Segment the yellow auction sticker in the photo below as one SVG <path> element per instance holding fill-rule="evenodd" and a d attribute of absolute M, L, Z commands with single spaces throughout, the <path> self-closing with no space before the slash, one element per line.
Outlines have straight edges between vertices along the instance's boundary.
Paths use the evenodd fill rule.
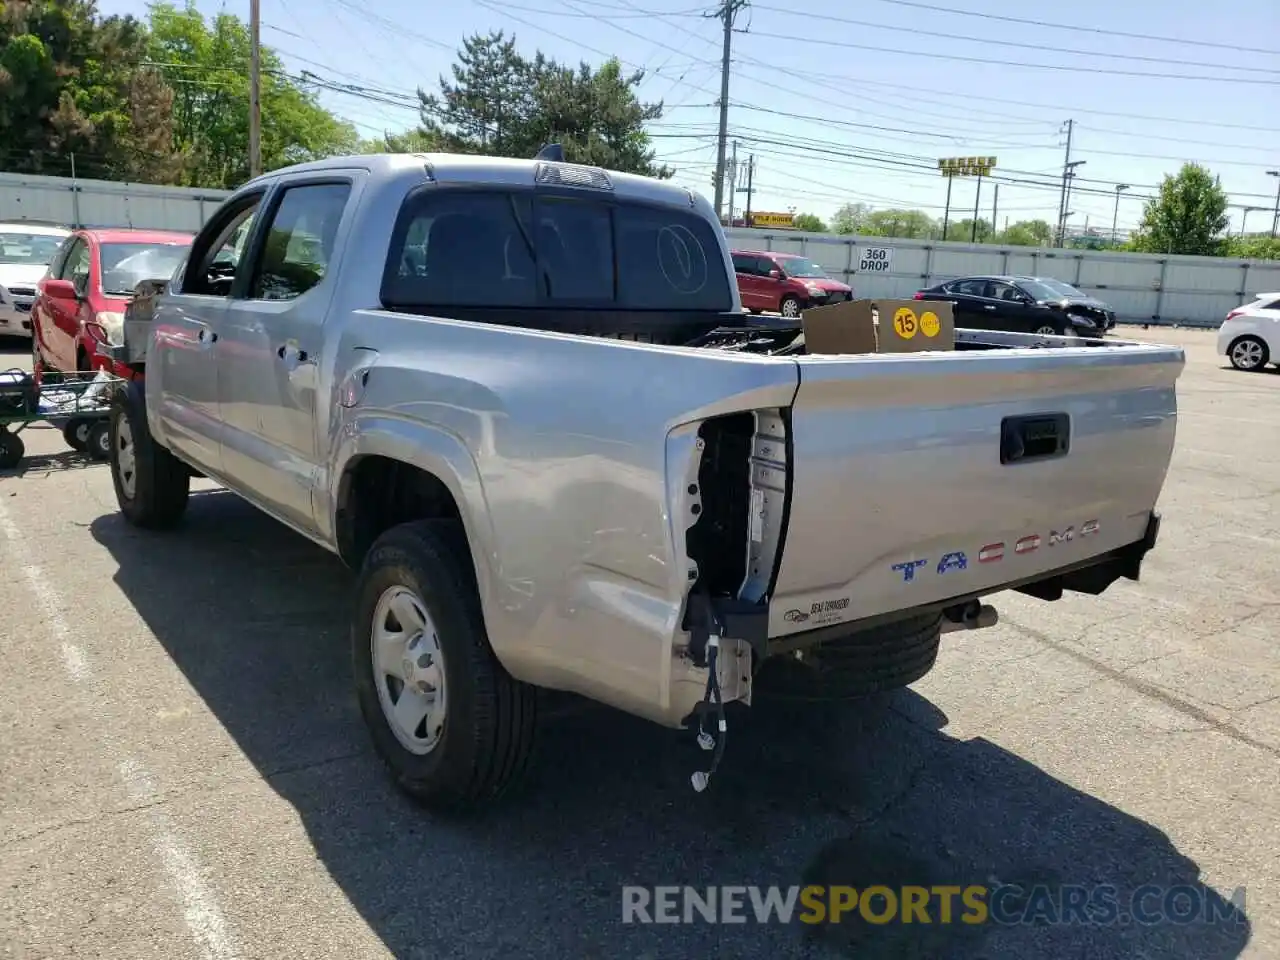
<path fill-rule="evenodd" d="M 926 337 L 932 338 L 938 335 L 940 328 L 940 322 L 936 314 L 930 311 L 926 311 L 920 317 L 920 328 Z"/>
<path fill-rule="evenodd" d="M 895 332 L 904 339 L 910 339 L 914 337 L 919 327 L 919 323 L 915 314 L 910 308 L 902 307 L 895 312 L 893 323 Z"/>

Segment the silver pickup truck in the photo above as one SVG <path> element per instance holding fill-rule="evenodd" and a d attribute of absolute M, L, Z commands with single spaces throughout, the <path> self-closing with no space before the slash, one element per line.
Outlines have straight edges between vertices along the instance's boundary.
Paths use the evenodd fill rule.
<path fill-rule="evenodd" d="M 845 694 L 895 689 L 931 670 L 944 632 L 994 623 L 986 596 L 1010 588 L 1050 601 L 1068 590 L 1098 595 L 1119 577 L 1134 579 L 1159 530 L 1155 510 L 1174 446 L 1181 349 L 1133 342 L 958 331 L 954 352 L 809 356 L 799 327 L 762 327 L 743 312 L 725 239 L 707 200 L 675 184 L 565 163 L 550 149 L 531 161 L 436 154 L 338 158 L 275 171 L 243 185 L 208 220 L 176 275 L 140 285 L 115 354 L 141 374 L 114 401 L 112 473 L 121 513 L 140 528 L 172 528 L 183 516 L 192 476 L 210 477 L 358 570 L 351 636 L 355 685 L 374 745 L 401 787 L 432 807 L 476 807 L 499 795 L 527 765 L 541 688 L 574 692 L 673 728 L 690 727 L 718 763 L 726 734 L 725 703 L 749 704 L 763 667 L 779 662 Z"/>

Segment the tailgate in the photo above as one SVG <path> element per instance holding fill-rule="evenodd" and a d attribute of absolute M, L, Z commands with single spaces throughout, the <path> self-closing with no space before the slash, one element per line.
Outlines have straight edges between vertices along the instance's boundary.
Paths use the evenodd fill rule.
<path fill-rule="evenodd" d="M 777 637 L 843 621 L 884 614 L 977 592 L 986 592 L 1090 558 L 1141 539 L 1166 477 L 1176 433 L 1175 383 L 1185 363 L 1181 349 L 1141 344 L 1115 346 L 799 358 L 800 382 L 791 413 L 791 495 L 785 538 L 769 613 L 769 636 Z"/>

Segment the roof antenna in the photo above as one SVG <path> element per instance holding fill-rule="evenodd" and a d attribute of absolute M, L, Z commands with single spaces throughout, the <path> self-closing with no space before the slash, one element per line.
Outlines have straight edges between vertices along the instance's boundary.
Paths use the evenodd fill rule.
<path fill-rule="evenodd" d="M 535 160 L 564 163 L 565 159 L 564 151 L 562 145 L 558 143 L 552 143 L 543 146 L 536 156 Z"/>

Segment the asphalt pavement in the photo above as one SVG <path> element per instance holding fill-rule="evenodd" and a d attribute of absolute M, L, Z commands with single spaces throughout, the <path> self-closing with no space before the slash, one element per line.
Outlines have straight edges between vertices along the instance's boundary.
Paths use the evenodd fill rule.
<path fill-rule="evenodd" d="M 1280 374 L 1236 373 L 1213 353 L 1213 332 L 1124 328 L 1120 334 L 1186 346 L 1177 448 L 1162 502 L 1163 534 L 1138 583 L 1120 582 L 1101 597 L 1046 602 L 1000 594 L 998 628 L 946 636 L 936 669 L 906 692 L 859 704 L 768 706 L 734 720 L 723 767 L 707 794 L 694 794 L 687 778 L 705 761 L 687 736 L 569 698 L 551 698 L 534 781 L 524 796 L 482 821 L 446 820 L 423 813 L 393 790 L 372 753 L 353 697 L 345 628 L 353 577 L 334 558 L 202 480 L 180 531 L 154 535 L 128 528 L 117 513 L 108 467 L 69 451 L 55 429 L 26 431 L 28 459 L 0 483 L 0 957 L 141 960 L 343 957 L 648 958 L 736 957 L 1179 958 L 1206 960 L 1280 956 Z M 1066 885 L 1177 886 L 1219 915 L 1210 922 L 981 925 L 622 924 L 623 885 L 801 884 Z M 0 366 L 25 365 L 27 346 L 15 345 Z"/>

